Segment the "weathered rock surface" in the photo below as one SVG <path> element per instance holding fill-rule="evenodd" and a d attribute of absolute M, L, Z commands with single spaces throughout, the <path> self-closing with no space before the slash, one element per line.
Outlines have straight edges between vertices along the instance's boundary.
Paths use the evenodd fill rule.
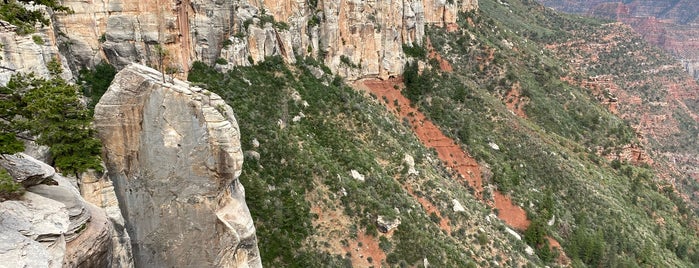
<path fill-rule="evenodd" d="M 281 56 L 288 62 L 294 62 L 296 55 L 320 57 L 333 71 L 351 79 L 363 77 L 385 77 L 401 74 L 406 59 L 402 49 L 402 44 L 421 43 L 424 37 L 424 23 L 455 29 L 458 12 L 472 10 L 478 7 L 478 0 L 399 0 L 385 1 L 323 0 L 317 2 L 317 6 L 309 6 L 307 1 L 300 0 L 232 1 L 196 0 L 169 1 L 99 0 L 93 1 L 67 0 L 62 3 L 74 10 L 74 14 L 55 14 L 55 22 L 61 33 L 60 44 L 74 70 L 79 66 L 92 66 L 104 57 L 120 68 L 131 62 L 159 66 L 158 45 L 166 50 L 162 67 L 170 72 L 184 74 L 195 60 L 213 65 L 220 57 L 227 62 L 218 61 L 223 69 L 247 65 L 262 61 L 268 56 Z"/>
<path fill-rule="evenodd" d="M 202 89 L 190 87 L 188 83 L 176 80 L 171 83 L 162 83 L 160 73 L 143 65 L 132 64 L 117 74 L 114 81 L 95 109 L 95 126 L 104 145 L 108 175 L 113 182 L 133 245 L 135 265 L 141 267 L 261 267 L 253 222 L 244 200 L 244 188 L 237 179 L 241 172 L 243 153 L 240 147 L 239 130 L 231 108 L 218 96 Z"/>
<path fill-rule="evenodd" d="M 387 219 L 382 216 L 378 216 L 376 222 L 379 231 L 383 233 L 387 233 L 396 228 L 401 224 L 401 220 L 398 218 L 391 220 Z"/>
<path fill-rule="evenodd" d="M 113 64 L 121 68 L 133 62 L 158 66 L 158 45 L 166 51 L 164 58 L 164 66 L 172 72 L 186 72 L 192 62 L 197 60 L 212 64 L 219 56 L 223 41 L 233 32 L 233 17 L 236 1 L 194 0 L 160 1 L 114 0 L 64 0 L 62 4 L 76 11 L 72 14 L 57 14 L 54 21 L 64 36 L 61 42 L 68 45 L 63 47 L 70 60 L 71 66 L 92 66 L 104 56 Z"/>
<path fill-rule="evenodd" d="M 86 201 L 103 209 L 107 217 L 113 226 L 111 236 L 113 246 L 112 249 L 113 268 L 126 268 L 133 267 L 133 260 L 131 244 L 131 240 L 125 226 L 125 221 L 120 209 L 117 197 L 112 183 L 106 175 L 93 172 L 86 172 L 81 175 L 80 188 L 81 194 Z"/>
<path fill-rule="evenodd" d="M 112 245 L 109 235 L 112 228 L 103 211 L 84 201 L 69 180 L 61 176 L 48 166 L 26 155 L 15 156 L 0 159 L 0 163 L 12 174 L 20 174 L 39 179 L 33 181 L 36 182 L 51 180 L 54 185 L 28 185 L 29 180 L 24 181 L 27 191 L 20 200 L 13 200 L 0 203 L 0 261 L 0 265 L 11 264 L 15 267 L 109 267 L 112 263 L 111 253 Z"/>
<path fill-rule="evenodd" d="M 55 173 L 55 169 L 54 168 L 23 153 L 19 153 L 14 155 L 3 155 L 4 159 L 0 159 L 0 166 L 4 167 L 17 183 L 21 183 L 26 188 L 40 183 L 47 179 L 51 179 Z"/>
<path fill-rule="evenodd" d="M 17 72 L 26 73 L 34 73 L 42 77 L 49 77 L 49 72 L 46 66 L 48 62 L 55 58 L 61 62 L 64 68 L 61 76 L 67 80 L 72 80 L 72 75 L 64 59 L 60 55 L 56 42 L 54 38 L 55 34 L 53 27 L 49 26 L 38 29 L 36 33 L 28 35 L 19 35 L 15 32 L 17 27 L 5 21 L 0 21 L 0 53 L 0 85 L 6 85 L 12 75 Z M 34 38 L 42 40 L 41 42 L 35 41 Z"/>

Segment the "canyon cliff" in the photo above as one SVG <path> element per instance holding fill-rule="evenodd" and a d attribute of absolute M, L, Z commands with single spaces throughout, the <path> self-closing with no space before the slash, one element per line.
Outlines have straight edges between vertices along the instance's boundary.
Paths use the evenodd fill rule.
<path fill-rule="evenodd" d="M 136 267 L 261 267 L 254 226 L 245 202 L 244 188 L 237 179 L 241 172 L 243 160 L 238 126 L 232 109 L 217 95 L 177 80 L 161 81 L 161 73 L 142 65 L 132 64 L 121 71 L 95 108 L 95 124 L 105 148 L 104 159 L 132 240 L 135 263 Z"/>
<path fill-rule="evenodd" d="M 121 69 L 131 62 L 149 65 L 183 77 L 195 60 L 212 65 L 217 62 L 221 67 L 248 66 L 269 56 L 280 55 L 288 62 L 293 62 L 298 57 L 312 56 L 321 59 L 334 71 L 348 78 L 396 76 L 401 73 L 406 59 L 401 45 L 421 44 L 425 36 L 424 23 L 455 28 L 458 13 L 478 9 L 477 0 L 439 1 L 432 0 L 362 1 L 330 0 L 312 1 L 216 1 L 206 0 L 164 1 L 100 0 L 82 1 L 69 0 L 62 3 L 75 12 L 70 14 L 58 13 L 53 15 L 58 33 L 58 42 L 74 71 L 85 66 L 91 67 L 104 58 Z"/>
<path fill-rule="evenodd" d="M 681 61 L 686 69 L 695 79 L 699 79 L 699 5 L 694 1 L 689 0 L 671 1 L 658 0 L 652 1 L 609 1 L 605 0 L 587 1 L 555 0 L 540 0 L 541 4 L 566 12 L 594 16 L 608 19 L 617 20 L 629 25 L 647 41 L 661 47 Z"/>

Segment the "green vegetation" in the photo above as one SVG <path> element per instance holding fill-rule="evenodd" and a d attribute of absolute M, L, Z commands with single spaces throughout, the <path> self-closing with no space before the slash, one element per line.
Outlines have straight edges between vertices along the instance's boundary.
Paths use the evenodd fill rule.
<path fill-rule="evenodd" d="M 224 65 L 228 64 L 228 61 L 226 59 L 222 58 L 217 58 L 215 62 L 215 63 L 220 65 Z"/>
<path fill-rule="evenodd" d="M 428 34 L 437 51 L 448 58 L 460 58 L 454 65 L 455 73 L 441 73 L 430 69 L 419 74 L 415 65 L 407 65 L 404 73 L 405 94 L 446 133 L 461 143 L 482 163 L 487 164 L 492 175 L 485 178 L 499 189 L 512 195 L 517 203 L 532 204 L 524 207 L 533 223 L 524 235 L 525 240 L 536 249 L 540 258 L 546 261 L 554 259 L 543 238 L 548 234 L 558 240 L 573 263 L 593 267 L 644 266 L 663 266 L 684 267 L 699 264 L 699 238 L 695 229 L 697 217 L 666 181 L 658 180 L 649 166 L 636 166 L 620 161 L 612 162 L 604 158 L 616 155 L 626 145 L 638 143 L 629 124 L 607 111 L 592 93 L 565 81 L 561 77 L 586 77 L 606 72 L 592 68 L 587 70 L 592 73 L 572 73 L 567 63 L 543 46 L 558 40 L 567 40 L 578 33 L 599 31 L 603 23 L 590 19 L 558 14 L 531 1 L 508 1 L 506 5 L 493 1 L 479 1 L 481 11 L 461 14 L 461 26 L 464 32 L 448 33 L 442 29 L 428 28 Z M 618 63 L 595 65 L 601 68 L 606 65 L 621 71 L 624 65 L 640 66 L 622 58 L 625 52 L 613 52 Z M 505 104 L 514 102 L 521 107 L 526 118 L 514 115 Z M 678 237 L 687 237 L 682 243 L 666 243 Z M 499 145 L 500 150 L 494 150 L 487 145 L 492 142 Z M 654 97 L 651 87 L 645 96 Z M 545 224 L 554 217 L 555 225 Z M 466 17 L 475 23 L 470 25 Z"/>
<path fill-rule="evenodd" d="M 263 265 L 278 267 L 348 267 L 351 255 L 360 254 L 352 249 L 338 256 L 331 253 L 336 239 L 348 247 L 362 233 L 378 242 L 380 249 L 388 255 L 384 261 L 372 256 L 372 265 L 395 266 L 418 265 L 426 256 L 431 264 L 442 267 L 466 267 L 471 263 L 488 263 L 496 259 L 489 251 L 493 247 L 507 254 L 510 264 L 538 262 L 536 258 L 529 260 L 514 248 L 525 248 L 522 241 L 510 241 L 500 225 L 482 226 L 491 241 L 507 241 L 507 245 L 490 243 L 478 244 L 478 239 L 471 231 L 489 210 L 473 198 L 458 180 L 454 180 L 439 163 L 428 159 L 436 159 L 433 153 L 422 146 L 412 132 L 375 100 L 364 96 L 330 75 L 316 80 L 307 66 L 325 67 L 311 59 L 302 59 L 291 68 L 285 67 L 280 57 L 273 57 L 253 67 L 239 67 L 224 75 L 200 63 L 195 64 L 188 78 L 220 95 L 234 108 L 240 126 L 243 149 L 258 151 L 260 159 L 247 158 L 240 179 L 246 189 L 246 200 L 256 225 Z M 440 213 L 452 222 L 453 231 L 448 233 L 440 228 L 405 189 L 405 185 L 410 185 L 418 195 L 439 206 Z M 398 217 L 403 221 L 391 237 L 378 232 L 375 222 L 378 215 L 391 219 Z M 421 175 L 409 177 L 402 161 L 406 153 L 414 156 Z M 454 198 L 461 200 L 469 212 L 455 214 L 449 205 Z M 346 220 L 328 225 L 316 220 L 335 213 Z M 354 169 L 365 175 L 367 181 L 359 182 L 348 174 Z M 290 119 L 301 112 L 305 116 L 297 123 Z M 321 216 L 312 212 L 314 206 L 325 211 Z M 250 145 L 254 138 L 260 142 L 259 149 Z M 349 229 L 349 235 L 332 236 Z M 292 99 L 296 92 L 303 100 Z M 264 109 L 260 107 L 281 107 L 277 109 Z M 278 121 L 283 122 L 284 128 L 279 127 Z"/>
<path fill-rule="evenodd" d="M 403 51 L 407 56 L 412 57 L 419 59 L 426 59 L 427 55 L 427 49 L 421 46 L 416 42 L 415 42 L 411 44 L 403 44 L 402 47 Z"/>
<path fill-rule="evenodd" d="M 18 0 L 13 0 L 9 1 L 5 1 L 5 3 L 0 5 L 0 19 L 7 21 L 11 24 L 18 27 L 17 32 L 19 34 L 29 34 L 35 32 L 35 24 L 39 23 L 43 26 L 47 26 L 50 22 L 41 11 L 37 10 L 32 11 L 25 8 L 23 4 L 35 3 L 36 4 L 44 5 L 51 8 L 55 11 L 64 12 L 70 12 L 70 9 L 60 5 L 58 1 L 54 0 L 40 0 L 36 1 Z"/>
<path fill-rule="evenodd" d="M 32 38 L 35 44 L 42 45 L 46 44 L 45 43 L 42 37 L 38 35 L 33 35 Z"/>
<path fill-rule="evenodd" d="M 340 62 L 346 66 L 350 68 L 357 69 L 361 68 L 361 65 L 355 64 L 349 57 L 344 55 L 340 55 Z"/>
<path fill-rule="evenodd" d="M 320 18 L 316 15 L 315 14 L 311 17 L 312 18 L 308 20 L 307 25 L 310 28 L 316 26 L 320 24 Z"/>
<path fill-rule="evenodd" d="M 21 184 L 15 182 L 11 176 L 7 172 L 4 168 L 0 167 L 0 201 L 19 198 L 25 191 Z"/>
<path fill-rule="evenodd" d="M 30 74 L 14 74 L 6 87 L 0 87 L 0 106 L 4 108 L 0 113 L 3 145 L 0 154 L 9 154 L 18 152 L 23 150 L 23 143 L 18 139 L 30 139 L 35 135 L 37 144 L 49 146 L 54 162 L 54 166 L 66 174 L 78 174 L 89 169 L 101 169 L 100 153 L 102 144 L 94 137 L 94 130 L 90 127 L 91 119 L 88 109 L 81 104 L 78 93 L 78 87 L 67 82 L 59 76 L 62 72 L 60 65 L 55 59 L 47 66 L 52 77 L 46 79 Z"/>
<path fill-rule="evenodd" d="M 224 40 L 222 44 L 224 49 L 228 49 L 232 44 L 233 46 L 233 41 L 229 40 L 231 39 L 228 39 Z"/>
<path fill-rule="evenodd" d="M 88 110 L 93 111 L 95 106 L 99 101 L 102 95 L 106 92 L 117 72 L 115 67 L 110 64 L 102 61 L 101 63 L 97 64 L 93 70 L 85 69 L 80 70 L 78 80 L 82 87 L 82 92 L 84 96 L 90 98 L 90 102 L 88 104 Z"/>
<path fill-rule="evenodd" d="M 346 86 L 340 77 L 328 75 L 316 80 L 307 67 L 325 67 L 311 59 L 301 59 L 296 65 L 286 68 L 279 57 L 269 59 L 252 67 L 240 67 L 223 75 L 202 64 L 195 64 L 189 78 L 222 96 L 235 110 L 240 123 L 243 149 L 258 151 L 260 159 L 247 158 L 241 179 L 246 188 L 248 203 L 257 227 L 263 264 L 277 267 L 348 266 L 358 252 L 352 251 L 362 234 L 376 240 L 386 260 L 371 256 L 371 266 L 418 266 L 424 258 L 437 267 L 484 267 L 496 261 L 503 266 L 554 265 L 559 253 L 550 249 L 549 237 L 559 241 L 574 267 L 689 267 L 699 265 L 699 236 L 695 227 L 699 222 L 693 208 L 649 165 L 634 164 L 617 157 L 629 146 L 641 144 L 630 124 L 601 106 L 600 95 L 609 99 L 610 92 L 591 92 L 575 83 L 597 75 L 624 77 L 620 86 L 634 88 L 645 102 L 662 100 L 664 96 L 658 84 L 633 84 L 648 74 L 628 66 L 644 66 L 626 56 L 647 48 L 639 38 L 613 39 L 621 45 L 599 53 L 602 63 L 575 69 L 570 59 L 592 56 L 577 48 L 550 48 L 574 39 L 596 40 L 615 30 L 603 21 L 559 14 L 530 0 L 480 0 L 480 11 L 460 14 L 460 31 L 450 32 L 437 28 L 426 29 L 435 50 L 447 59 L 455 59 L 453 73 L 441 73 L 433 61 L 428 60 L 428 68 L 419 73 L 416 61 L 405 65 L 403 93 L 439 127 L 477 159 L 484 171 L 484 182 L 509 195 L 525 209 L 532 225 L 523 232 L 523 242 L 511 238 L 500 223 L 484 224 L 483 219 L 493 210 L 474 199 L 469 190 L 436 160 L 435 152 L 422 147 L 405 123 L 386 112 L 379 104 L 397 101 L 366 96 Z M 675 146 L 693 147 L 699 130 L 689 114 L 677 112 L 672 117 L 682 131 Z M 376 217 L 400 218 L 402 223 L 391 236 L 377 232 Z M 404 154 L 415 156 L 421 176 L 409 176 L 401 162 Z M 414 44 L 403 46 L 405 55 L 425 61 L 427 50 Z M 648 66 L 670 65 L 668 58 L 650 53 Z M 453 198 L 462 201 L 469 212 L 456 214 L 448 207 Z M 364 183 L 350 178 L 348 170 L 356 170 L 366 176 Z M 348 57 L 340 55 L 341 63 L 351 68 L 359 67 Z M 528 243 L 537 253 L 529 258 L 522 254 Z M 427 212 L 417 199 L 434 205 L 437 211 Z M 672 75 L 676 68 L 657 69 L 659 75 Z M 438 225 L 448 218 L 450 231 Z M 252 139 L 260 140 L 260 148 L 250 146 Z M 291 119 L 303 113 L 299 122 Z M 326 226 L 331 221 L 338 229 Z M 696 183 L 687 189 L 699 189 Z M 503 253 L 495 256 L 492 249 Z"/>

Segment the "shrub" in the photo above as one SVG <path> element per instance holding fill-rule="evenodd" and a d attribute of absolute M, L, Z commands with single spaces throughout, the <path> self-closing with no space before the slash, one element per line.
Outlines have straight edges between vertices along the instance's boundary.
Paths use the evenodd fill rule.
<path fill-rule="evenodd" d="M 402 48 L 404 53 L 408 56 L 420 59 L 425 59 L 427 56 L 427 50 L 416 42 L 415 42 L 411 44 L 402 44 Z"/>
<path fill-rule="evenodd" d="M 35 44 L 40 45 L 44 45 L 45 43 L 45 42 L 41 36 L 37 35 L 33 35 L 32 37 L 32 41 L 33 40 Z"/>
<path fill-rule="evenodd" d="M 21 184 L 15 182 L 14 180 L 7 172 L 4 168 L 0 167 L 0 201 L 5 200 L 12 199 L 16 199 L 20 197 L 25 191 Z"/>
<path fill-rule="evenodd" d="M 117 72 L 115 67 L 110 64 L 105 62 L 101 62 L 95 66 L 93 70 L 87 69 L 83 69 L 79 71 L 78 81 L 80 82 L 82 89 L 83 95 L 91 99 L 88 104 L 88 108 L 92 111 L 113 80 Z"/>
<path fill-rule="evenodd" d="M 233 46 L 233 42 L 229 39 L 225 39 L 227 40 L 224 40 L 222 44 L 224 48 L 229 48 L 232 44 Z"/>
<path fill-rule="evenodd" d="M 341 63 L 351 68 L 357 69 L 361 67 L 360 66 L 352 62 L 352 61 L 348 56 L 342 55 L 341 54 L 340 59 Z"/>
<path fill-rule="evenodd" d="M 0 106 L 8 108 L 3 111 L 3 118 L 7 118 L 1 126 L 4 133 L 24 133 L 28 131 L 32 136 L 37 136 L 36 143 L 50 147 L 49 151 L 54 159 L 54 166 L 64 173 L 77 175 L 88 169 L 101 169 L 101 142 L 95 138 L 95 133 L 91 126 L 91 117 L 89 111 L 80 101 L 77 86 L 70 84 L 59 76 L 62 72 L 60 65 L 55 58 L 47 66 L 51 75 L 49 79 L 40 78 L 33 75 L 16 74 L 12 76 L 6 87 L 0 88 L 0 95 L 5 95 L 0 100 Z M 16 139 L 9 143 L 20 143 Z M 3 139 L 14 138 L 4 135 Z M 4 151 L 0 154 L 13 153 Z"/>
<path fill-rule="evenodd" d="M 221 65 L 227 65 L 228 63 L 226 59 L 222 58 L 217 58 L 219 59 L 216 59 L 215 63 Z"/>

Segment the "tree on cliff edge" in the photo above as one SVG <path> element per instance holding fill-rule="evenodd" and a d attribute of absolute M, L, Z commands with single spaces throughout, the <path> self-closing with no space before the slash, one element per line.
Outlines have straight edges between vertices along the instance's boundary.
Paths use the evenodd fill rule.
<path fill-rule="evenodd" d="M 90 125 L 91 119 L 89 111 L 79 99 L 77 86 L 68 83 L 58 75 L 63 71 L 55 59 L 48 64 L 50 75 L 49 79 L 37 77 L 33 74 L 14 74 L 7 86 L 0 88 L 0 120 L 0 154 L 8 154 L 23 151 L 23 145 L 19 139 L 29 139 L 35 135 L 37 144 L 49 146 L 51 155 L 54 160 L 53 165 L 65 174 L 78 174 L 89 169 L 101 169 L 101 143 L 95 137 L 95 132 Z"/>

